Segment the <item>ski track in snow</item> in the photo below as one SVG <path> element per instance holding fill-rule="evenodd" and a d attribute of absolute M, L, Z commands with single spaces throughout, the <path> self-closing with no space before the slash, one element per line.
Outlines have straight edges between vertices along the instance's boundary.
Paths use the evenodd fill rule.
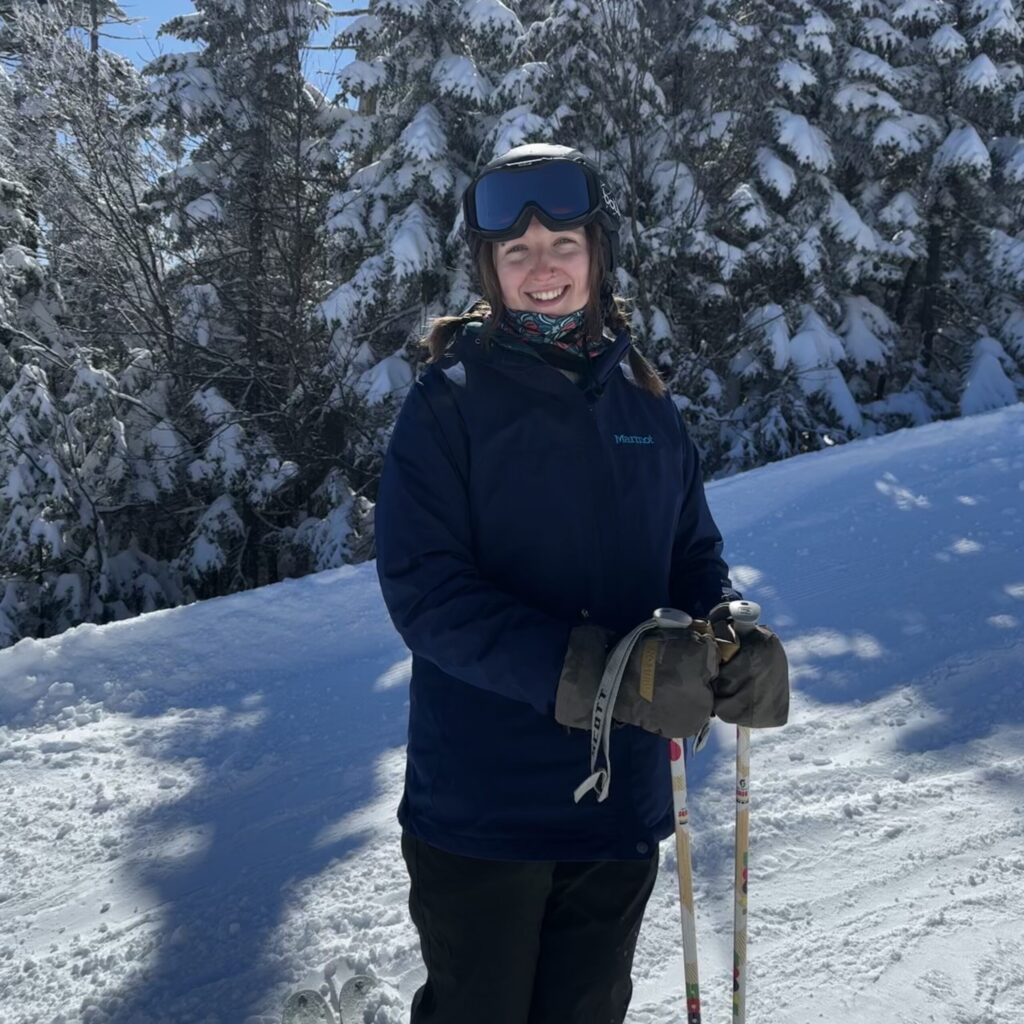
<path fill-rule="evenodd" d="M 386 619 L 372 566 L 366 564 L 102 627 L 84 626 L 46 641 L 24 641 L 0 654 L 0 1024 L 276 1024 L 285 995 L 342 965 L 387 979 L 372 995 L 364 1024 L 402 1024 L 423 974 L 394 813 L 402 790 L 408 657 Z M 757 601 L 788 644 L 795 691 L 791 722 L 784 730 L 755 733 L 752 742 L 748 1013 L 749 1024 L 1023 1024 L 1024 994 L 1024 408 L 926 427 L 800 457 L 708 486 L 737 585 Z M 691 765 L 691 820 L 704 1019 L 709 1024 L 731 1021 L 733 730 L 717 722 L 709 746 Z M 639 940 L 628 1024 L 675 1024 L 683 1018 L 681 939 L 674 841 L 669 839 Z"/>

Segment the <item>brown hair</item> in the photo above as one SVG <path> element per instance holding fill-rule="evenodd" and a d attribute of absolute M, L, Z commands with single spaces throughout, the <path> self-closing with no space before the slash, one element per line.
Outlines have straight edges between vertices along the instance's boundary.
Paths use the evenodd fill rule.
<path fill-rule="evenodd" d="M 485 241 L 481 244 L 477 259 L 477 273 L 484 296 L 463 315 L 439 317 L 433 320 L 421 344 L 429 349 L 429 362 L 437 362 L 443 357 L 458 328 L 471 322 L 489 321 L 481 335 L 482 342 L 486 347 L 504 311 L 500 285 L 493 261 L 493 244 Z M 610 287 L 607 282 L 607 258 L 601 230 L 595 223 L 585 225 L 589 246 L 589 265 L 590 295 L 586 308 L 585 327 L 587 339 L 600 338 L 606 325 L 616 331 L 630 330 L 625 300 L 613 294 L 609 295 Z M 654 366 L 634 347 L 630 346 L 628 356 L 631 369 L 638 385 L 658 398 L 668 391 Z M 602 322 L 603 299 L 607 294 L 610 298 L 607 315 Z"/>

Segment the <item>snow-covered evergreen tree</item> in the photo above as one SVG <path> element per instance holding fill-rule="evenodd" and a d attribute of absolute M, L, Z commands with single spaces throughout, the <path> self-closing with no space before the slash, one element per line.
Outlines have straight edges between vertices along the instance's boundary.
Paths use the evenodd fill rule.
<path fill-rule="evenodd" d="M 938 416 L 980 413 L 1020 399 L 1024 386 L 1024 49 L 1018 0 L 871 0 L 768 3 L 754 0 L 373 0 L 338 39 L 358 57 L 341 72 L 342 91 L 333 106 L 307 82 L 301 64 L 310 33 L 333 17 L 325 0 L 204 0 L 165 28 L 195 48 L 151 63 L 146 86 L 128 63 L 101 48 L 103 25 L 126 17 L 113 0 L 0 0 L 0 644 L 335 566 L 370 555 L 372 495 L 389 424 L 414 372 L 411 343 L 431 316 L 463 309 L 474 296 L 457 203 L 472 174 L 494 155 L 526 141 L 576 144 L 602 165 L 624 213 L 619 290 L 630 298 L 640 347 L 659 364 L 704 454 L 705 470 L 717 474 Z"/>
<path fill-rule="evenodd" d="M 849 436 L 861 426 L 839 365 L 844 356 L 835 332 L 843 314 L 828 231 L 828 217 L 835 193 L 833 144 L 822 127 L 818 87 L 830 61 L 835 25 L 824 11 L 810 4 L 772 4 L 749 0 L 720 0 L 689 9 L 668 44 L 679 67 L 661 82 L 675 117 L 690 178 L 691 209 L 685 247 L 676 263 L 675 281 L 664 301 L 679 328 L 661 362 L 670 367 L 674 389 L 687 396 L 708 467 L 719 471 L 744 468 Z"/>
<path fill-rule="evenodd" d="M 9 402 L 10 393 L 16 388 L 32 390 L 32 378 L 43 376 L 39 371 L 24 373 L 23 349 L 37 340 L 28 332 L 24 305 L 32 305 L 42 286 L 42 274 L 31 254 L 38 247 L 38 227 L 27 186 L 15 179 L 10 160 L 10 139 L 0 134 L 0 394 L 0 524 L 0 646 L 18 640 L 36 608 L 37 595 L 30 579 L 36 563 L 45 557 L 32 530 L 40 511 L 39 490 L 46 486 L 48 464 L 40 465 L 30 420 L 47 417 L 50 404 L 45 391 Z M 0 67 L 0 122 L 8 126 L 15 119 L 14 84 Z"/>
<path fill-rule="evenodd" d="M 707 440 L 713 463 L 742 468 L 798 450 L 954 413 L 977 344 L 997 329 L 987 305 L 1018 288 L 1012 268 L 1020 266 L 1020 123 L 1019 6 L 995 0 L 957 5 L 922 0 L 826 5 L 719 0 L 704 7 L 683 41 L 702 100 L 693 106 L 692 162 L 709 214 L 694 240 L 705 249 L 709 287 L 697 302 L 693 321 L 707 325 L 716 308 L 726 314 L 711 324 L 702 410 L 716 424 Z M 703 268 L 690 265 L 688 276 L 703 281 Z"/>
<path fill-rule="evenodd" d="M 118 206 L 118 180 L 94 172 L 87 155 L 105 149 L 95 139 L 103 135 L 111 154 L 123 154 L 124 135 L 110 131 L 110 123 L 132 98 L 132 71 L 124 61 L 100 52 L 75 28 L 98 27 L 100 15 L 116 16 L 114 5 L 86 5 L 91 21 L 83 21 L 79 4 L 13 6 L 5 23 L 4 49 L 17 55 L 9 75 L 3 75 L 0 156 L 7 182 L 0 242 L 4 275 L 2 398 L 0 404 L 1 553 L 5 592 L 2 642 L 57 631 L 82 620 L 105 621 L 183 599 L 171 576 L 137 547 L 137 462 L 132 459 L 128 418 L 142 405 L 138 396 L 127 396 L 116 374 L 136 357 L 125 341 L 125 324 L 111 300 L 109 270 L 127 277 L 124 255 L 135 243 L 122 235 L 116 254 L 107 244 L 108 211 Z"/>
<path fill-rule="evenodd" d="M 183 342 L 172 369 L 192 448 L 181 483 L 196 512 L 176 562 L 197 594 L 220 593 L 277 579 L 283 573 L 325 566 L 320 551 L 302 547 L 302 523 L 310 514 L 329 517 L 345 501 L 350 512 L 333 543 L 337 556 L 354 555 L 365 509 L 337 479 L 338 468 L 354 487 L 363 482 L 356 457 L 359 424 L 347 424 L 351 436 L 337 436 L 336 423 L 324 406 L 333 382 L 318 370 L 325 360 L 326 332 L 312 311 L 327 289 L 318 235 L 335 160 L 325 143 L 325 100 L 304 77 L 301 57 L 313 31 L 326 24 L 331 12 L 324 0 L 246 0 L 198 0 L 195 13 L 172 19 L 161 31 L 199 45 L 199 49 L 160 56 L 146 68 L 153 89 L 147 115 L 178 162 L 149 197 L 171 232 L 178 268 L 174 277 Z M 324 479 L 332 480 L 331 499 L 324 500 Z"/>
<path fill-rule="evenodd" d="M 1023 140 L 1014 124 L 1013 98 L 1021 80 L 1019 7 L 998 0 L 959 4 L 925 0 L 904 0 L 866 9 L 847 22 L 838 85 L 831 95 L 835 137 L 843 140 L 844 177 L 856 189 L 846 214 L 849 236 L 864 240 L 844 268 L 852 287 L 887 309 L 893 343 L 880 349 L 873 343 L 875 373 L 854 380 L 854 392 L 870 416 L 884 428 L 920 422 L 923 416 L 954 413 L 973 361 L 978 335 L 988 335 L 989 304 L 1000 289 L 993 276 L 1000 241 L 1018 218 L 1022 193 L 1012 161 Z"/>

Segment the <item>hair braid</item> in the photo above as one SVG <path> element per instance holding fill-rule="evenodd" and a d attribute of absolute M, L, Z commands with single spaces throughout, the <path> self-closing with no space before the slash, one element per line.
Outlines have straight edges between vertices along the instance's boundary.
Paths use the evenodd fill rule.
<path fill-rule="evenodd" d="M 469 310 L 459 315 L 434 318 L 430 323 L 427 334 L 420 340 L 420 344 L 429 350 L 428 362 L 437 362 L 442 358 L 458 330 L 469 323 L 484 320 L 490 315 L 490 306 L 486 299 L 480 298 Z"/>
<path fill-rule="evenodd" d="M 635 345 L 631 344 L 628 353 L 629 364 L 638 385 L 658 397 L 665 396 L 667 388 L 653 364 L 642 355 Z M 615 333 L 622 331 L 631 332 L 626 300 L 619 296 L 614 295 L 611 284 L 606 278 L 602 284 L 601 293 L 605 325 Z"/>

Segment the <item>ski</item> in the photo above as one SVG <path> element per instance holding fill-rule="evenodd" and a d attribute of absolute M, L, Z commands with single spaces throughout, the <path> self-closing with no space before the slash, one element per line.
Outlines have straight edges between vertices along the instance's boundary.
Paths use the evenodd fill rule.
<path fill-rule="evenodd" d="M 339 963 L 329 964 L 322 972 L 328 991 L 326 996 L 313 988 L 305 987 L 291 994 L 285 1003 L 281 1024 L 362 1024 L 368 995 L 379 982 L 369 975 L 355 974 L 343 961 L 339 977 Z M 316 984 L 316 974 L 307 975 L 306 984 Z"/>
<path fill-rule="evenodd" d="M 282 1017 L 282 1024 L 338 1024 L 329 1004 L 320 993 L 310 989 L 306 989 L 294 993 L 289 997 L 285 1004 Z"/>
<path fill-rule="evenodd" d="M 362 1024 L 364 1017 L 363 1010 L 365 1006 L 367 996 L 376 984 L 376 979 L 366 975 L 357 975 L 346 980 L 338 995 L 337 1002 L 337 1007 L 339 1018 L 339 1024 Z"/>

